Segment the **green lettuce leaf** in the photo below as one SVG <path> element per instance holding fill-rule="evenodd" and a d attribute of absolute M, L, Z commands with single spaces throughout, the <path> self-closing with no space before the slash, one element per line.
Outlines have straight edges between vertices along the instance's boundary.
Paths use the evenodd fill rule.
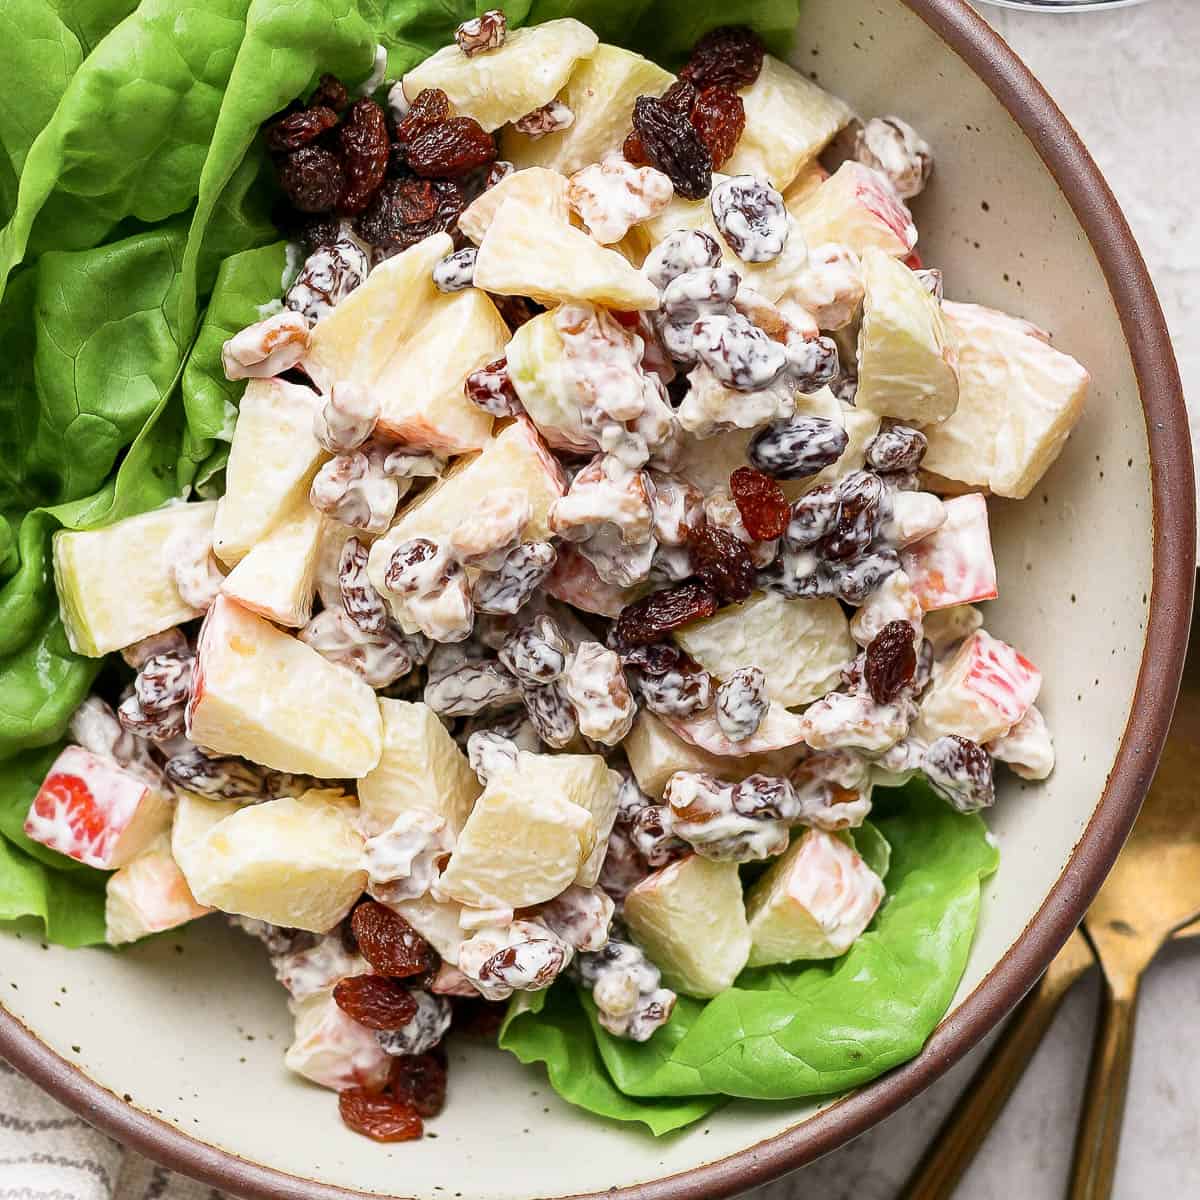
<path fill-rule="evenodd" d="M 581 1036 L 579 1022 L 556 1016 L 558 1042 L 532 1031 L 540 1015 L 517 1015 L 508 1024 L 500 1043 L 525 1061 L 545 1061 L 551 1049 L 561 1079 L 569 1058 L 595 1072 L 602 1063 L 606 1083 L 628 1098 L 648 1100 L 717 1095 L 774 1100 L 827 1098 L 860 1085 L 915 1055 L 943 1016 L 961 979 L 978 915 L 981 880 L 995 869 L 997 858 L 980 817 L 955 814 L 922 783 L 915 782 L 896 794 L 879 793 L 874 823 L 881 838 L 892 846 L 887 898 L 869 931 L 839 960 L 746 970 L 735 987 L 708 1002 L 681 996 L 670 1023 L 642 1045 L 611 1036 L 599 1025 L 589 996 L 579 997 L 599 1061 L 572 1041 Z M 563 1098 L 590 1108 L 588 1092 L 574 1079 Z"/>
<path fill-rule="evenodd" d="M 52 869 L 23 853 L 8 841 L 0 838 L 0 921 L 12 921 L 32 916 L 42 920 L 47 940 L 70 947 L 100 944 L 105 941 L 105 875 L 99 872 L 73 873 Z"/>

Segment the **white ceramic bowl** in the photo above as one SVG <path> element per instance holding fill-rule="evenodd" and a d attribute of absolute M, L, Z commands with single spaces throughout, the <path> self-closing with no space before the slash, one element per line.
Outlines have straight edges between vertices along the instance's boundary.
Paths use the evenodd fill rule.
<path fill-rule="evenodd" d="M 584 1116 L 555 1098 L 540 1073 L 486 1047 L 453 1055 L 449 1106 L 424 1142 L 380 1147 L 342 1129 L 331 1094 L 289 1077 L 281 1063 L 290 1028 L 283 997 L 257 947 L 216 921 L 117 954 L 44 948 L 34 934 L 0 936 L 0 1052 L 91 1121 L 153 1157 L 237 1194 L 266 1197 L 331 1198 L 341 1188 L 435 1200 L 518 1200 L 626 1190 L 626 1196 L 712 1200 L 762 1182 L 829 1150 L 884 1117 L 951 1065 L 1016 1003 L 1079 919 L 1127 833 L 1159 753 L 1181 671 L 1193 580 L 1194 506 L 1186 424 L 1178 377 L 1155 295 L 1125 222 L 1084 147 L 1033 78 L 961 0 L 806 0 L 793 60 L 865 114 L 897 112 L 911 120 L 937 147 L 937 172 L 918 208 L 924 260 L 945 269 L 949 295 L 1012 310 L 1048 328 L 1094 375 L 1089 410 L 1059 462 L 1028 501 L 996 504 L 992 514 L 1003 594 L 989 609 L 988 626 L 1017 643 L 1046 673 L 1041 704 L 1058 741 L 1059 767 L 1046 785 L 1007 785 L 989 820 L 1002 848 L 1002 868 L 985 886 L 982 919 L 955 1006 L 920 1058 L 821 1112 L 800 1104 L 732 1104 L 686 1132 L 661 1140 Z"/>

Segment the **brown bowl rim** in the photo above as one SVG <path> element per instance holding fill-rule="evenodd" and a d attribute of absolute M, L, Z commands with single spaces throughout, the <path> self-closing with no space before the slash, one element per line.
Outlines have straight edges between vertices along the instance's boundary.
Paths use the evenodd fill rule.
<path fill-rule="evenodd" d="M 1131 829 L 1167 736 L 1187 646 L 1195 576 L 1196 514 L 1190 440 L 1179 373 L 1166 324 L 1148 270 L 1116 200 L 1079 136 L 1035 77 L 995 31 L 962 0 L 903 0 L 986 84 L 1031 141 L 1086 232 L 1119 312 L 1141 393 L 1149 441 L 1153 508 L 1153 573 L 1145 645 L 1132 710 L 1103 796 L 1062 875 L 1020 937 L 966 1000 L 941 1024 L 917 1057 L 795 1127 L 717 1161 L 654 1181 L 575 1198 L 584 1200 L 719 1200 L 772 1180 L 835 1149 L 884 1119 L 939 1077 L 979 1042 L 1031 987 L 1080 920 Z M 14 1016 L 0 1009 L 0 1053 L 33 1081 L 98 1128 L 167 1167 L 234 1194 L 256 1200 L 379 1200 L 379 1193 L 360 1192 L 283 1173 L 205 1143 L 127 1103 L 52 1050 Z"/>

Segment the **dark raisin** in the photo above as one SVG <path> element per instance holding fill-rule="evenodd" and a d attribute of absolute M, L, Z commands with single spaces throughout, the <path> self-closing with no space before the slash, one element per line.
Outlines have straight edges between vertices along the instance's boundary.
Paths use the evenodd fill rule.
<path fill-rule="evenodd" d="M 689 116 L 698 95 L 697 88 L 686 79 L 677 79 L 661 97 L 662 103 L 672 110 Z"/>
<path fill-rule="evenodd" d="M 877 476 L 865 471 L 856 471 L 846 476 L 837 484 L 838 514 L 832 528 L 820 544 L 820 551 L 827 560 L 844 561 L 854 558 L 864 553 L 874 538 L 881 520 L 885 488 Z"/>
<path fill-rule="evenodd" d="M 650 161 L 641 138 L 635 130 L 627 135 L 622 146 L 622 154 L 625 159 L 632 164 L 640 166 L 650 165 Z"/>
<path fill-rule="evenodd" d="M 645 676 L 662 676 L 684 667 L 690 661 L 679 647 L 669 642 L 636 646 L 621 655 L 622 665 L 640 670 Z"/>
<path fill-rule="evenodd" d="M 345 186 L 338 203 L 339 211 L 351 215 L 363 212 L 385 179 L 390 147 L 385 114 L 380 105 L 369 99 L 359 99 L 350 109 L 339 130 L 339 140 L 346 178 Z"/>
<path fill-rule="evenodd" d="M 900 565 L 898 553 L 891 546 L 885 546 L 846 562 L 825 564 L 832 582 L 832 592 L 849 604 L 859 605 L 881 585 Z"/>
<path fill-rule="evenodd" d="M 759 572 L 758 584 L 765 589 L 792 599 L 806 599 L 834 595 L 836 591 L 836 581 L 827 564 L 823 563 L 812 549 L 786 549 L 775 561 Z"/>
<path fill-rule="evenodd" d="M 399 1056 L 394 1059 L 387 1090 L 398 1100 L 409 1105 L 422 1117 L 436 1116 L 442 1111 L 445 1102 L 447 1074 L 444 1053 L 429 1052 L 419 1055 Z"/>
<path fill-rule="evenodd" d="M 867 465 L 879 471 L 890 472 L 915 470 L 924 458 L 928 444 L 926 436 L 919 430 L 901 425 L 893 425 L 883 429 L 868 443 L 865 453 Z"/>
<path fill-rule="evenodd" d="M 523 409 L 508 374 L 506 358 L 502 357 L 469 374 L 466 378 L 464 388 L 467 399 L 478 408 L 496 417 L 510 417 L 518 415 Z"/>
<path fill-rule="evenodd" d="M 497 156 L 494 140 L 473 117 L 454 117 L 425 130 L 408 145 L 407 158 L 409 167 L 420 177 L 443 178 L 459 176 L 495 160 Z"/>
<path fill-rule="evenodd" d="M 454 1011 L 453 1031 L 471 1037 L 494 1041 L 504 1020 L 507 1007 L 505 1003 L 488 1001 L 481 998 L 456 996 L 451 999 Z"/>
<path fill-rule="evenodd" d="M 456 182 L 441 180 L 432 181 L 415 179 L 411 177 L 386 180 L 376 194 L 370 206 L 356 220 L 355 229 L 365 241 L 396 253 L 416 244 L 432 234 L 449 229 L 457 220 L 465 205 L 465 197 Z"/>
<path fill-rule="evenodd" d="M 922 760 L 922 768 L 933 788 L 959 812 L 974 812 L 994 804 L 995 796 L 992 760 L 984 748 L 977 743 L 957 735 L 950 735 L 936 739 L 928 748 Z"/>
<path fill-rule="evenodd" d="M 434 969 L 437 964 L 437 956 L 429 945 L 400 915 L 381 903 L 369 901 L 359 905 L 352 914 L 351 926 L 363 955 L 379 974 L 397 977 L 407 977 Z"/>
<path fill-rule="evenodd" d="M 810 477 L 836 462 L 848 446 L 848 436 L 844 428 L 832 420 L 811 416 L 796 416 L 791 419 L 773 424 L 755 434 L 748 445 L 747 456 L 753 467 L 775 478 L 788 480 Z"/>
<path fill-rule="evenodd" d="M 711 155 L 687 116 L 670 108 L 657 98 L 641 95 L 635 102 L 633 121 L 634 130 L 650 163 L 666 174 L 674 186 L 676 193 L 687 199 L 696 200 L 705 198 L 711 190 L 713 168 Z"/>
<path fill-rule="evenodd" d="M 359 1087 L 339 1092 L 339 1111 L 344 1124 L 353 1131 L 379 1142 L 390 1143 L 419 1139 L 423 1133 L 423 1119 L 412 1106 L 394 1097 Z"/>
<path fill-rule="evenodd" d="M 406 155 L 408 146 L 421 134 L 449 119 L 450 109 L 448 98 L 445 92 L 437 88 L 427 88 L 418 93 L 408 111 L 396 126 L 395 133 L 395 140 L 402 153 Z"/>
<path fill-rule="evenodd" d="M 634 680 L 634 686 L 645 707 L 656 714 L 681 719 L 690 717 L 709 708 L 714 700 L 714 682 L 710 674 L 686 659 L 682 667 L 659 674 L 638 674 Z"/>
<path fill-rule="evenodd" d="M 907 621 L 897 620 L 887 623 L 870 643 L 866 651 L 864 676 L 869 691 L 876 704 L 891 704 L 913 680 L 917 664 L 914 628 Z"/>
<path fill-rule="evenodd" d="M 723 601 L 732 602 L 745 600 L 755 588 L 756 570 L 747 545 L 734 535 L 715 526 L 705 525 L 694 531 L 688 541 L 692 571 Z"/>
<path fill-rule="evenodd" d="M 659 641 L 672 631 L 693 620 L 710 616 L 716 611 L 718 603 L 716 593 L 703 583 L 690 582 L 674 588 L 652 593 L 625 607 L 618 618 L 613 634 L 614 643 L 619 651 L 627 651 L 634 647 Z"/>
<path fill-rule="evenodd" d="M 307 145 L 338 124 L 337 114 L 330 108 L 322 105 L 315 106 L 291 113 L 267 125 L 264 131 L 265 139 L 268 149 L 276 153 L 290 152 Z"/>
<path fill-rule="evenodd" d="M 774 479 L 748 466 L 734 470 L 730 478 L 730 489 L 748 533 L 757 541 L 770 540 L 781 536 L 787 528 L 791 515 L 791 509 L 781 488 Z"/>
<path fill-rule="evenodd" d="M 317 217 L 297 227 L 295 233 L 308 256 L 319 249 L 332 246 L 337 242 L 340 232 L 340 225 L 336 217 Z"/>
<path fill-rule="evenodd" d="M 690 121 L 710 154 L 714 170 L 719 170 L 731 156 L 745 128 L 745 111 L 742 99 L 736 92 L 725 86 L 717 85 L 704 88 L 698 95 L 690 111 Z"/>
<path fill-rule="evenodd" d="M 333 991 L 333 999 L 340 1009 L 361 1025 L 374 1030 L 393 1030 L 402 1028 L 417 1014 L 418 1004 L 407 989 L 390 979 L 380 975 L 359 975 L 344 978 L 338 982 Z"/>
<path fill-rule="evenodd" d="M 789 779 L 757 773 L 749 776 L 736 785 L 731 791 L 731 805 L 734 811 L 743 816 L 754 819 L 792 821 L 799 815 L 799 803 Z"/>
<path fill-rule="evenodd" d="M 296 209 L 304 213 L 322 213 L 331 211 L 337 203 L 343 189 L 345 177 L 341 163 L 334 153 L 319 146 L 306 146 L 287 155 L 279 165 L 278 174 L 280 186 Z"/>
<path fill-rule="evenodd" d="M 316 88 L 309 100 L 309 106 L 325 106 L 337 112 L 343 111 L 349 105 L 349 97 L 347 89 L 340 79 L 330 73 L 326 73 L 321 75 Z"/>
<path fill-rule="evenodd" d="M 680 71 L 680 77 L 687 80 L 700 89 L 719 85 L 739 89 L 753 84 L 761 71 L 765 48 L 759 36 L 744 26 L 725 26 L 710 31 L 697 42 L 687 63 Z"/>
<path fill-rule="evenodd" d="M 799 548 L 805 548 L 815 545 L 832 529 L 837 517 L 839 504 L 837 493 L 832 485 L 822 485 L 809 491 L 792 505 L 791 516 L 785 535 L 789 544 Z"/>

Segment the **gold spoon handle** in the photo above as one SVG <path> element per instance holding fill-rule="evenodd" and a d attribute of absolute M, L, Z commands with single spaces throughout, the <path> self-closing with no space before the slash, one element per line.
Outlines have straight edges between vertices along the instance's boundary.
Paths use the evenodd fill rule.
<path fill-rule="evenodd" d="M 987 1057 L 964 1090 L 964 1094 L 941 1127 L 901 1192 L 899 1200 L 948 1200 L 1003 1109 L 1071 987 L 1095 960 L 1083 936 L 1076 931 L 1037 985 L 1018 1006 Z"/>
<path fill-rule="evenodd" d="M 1116 987 L 1105 979 L 1101 1017 L 1095 1041 L 1075 1147 L 1068 1200 L 1106 1200 L 1112 1193 L 1132 1058 L 1140 974 L 1134 973 L 1128 978 L 1119 980 Z"/>

